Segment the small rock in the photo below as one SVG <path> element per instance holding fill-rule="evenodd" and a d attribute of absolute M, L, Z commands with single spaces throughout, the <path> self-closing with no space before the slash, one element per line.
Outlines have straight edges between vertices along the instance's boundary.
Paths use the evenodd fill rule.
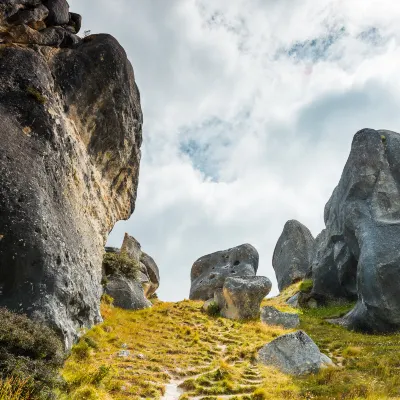
<path fill-rule="evenodd" d="M 118 357 L 122 357 L 125 358 L 130 356 L 130 351 L 128 350 L 121 350 L 120 352 L 119 350 Z"/>
<path fill-rule="evenodd" d="M 298 308 L 299 306 L 299 300 L 300 292 L 297 293 L 286 301 L 287 304 L 294 308 Z"/>
<path fill-rule="evenodd" d="M 279 325 L 285 328 L 289 329 L 296 328 L 300 323 L 299 315 L 294 313 L 289 313 L 281 312 L 273 307 L 263 307 L 261 311 L 261 321 L 268 325 Z"/>
<path fill-rule="evenodd" d="M 126 349 L 128 348 L 128 344 L 124 343 L 121 345 L 121 348 Z"/>
<path fill-rule="evenodd" d="M 330 358 L 320 352 L 319 348 L 305 332 L 300 330 L 296 332 L 280 336 L 260 349 L 258 353 L 259 361 L 265 365 L 276 367 L 284 373 L 298 376 L 313 373 L 317 373 L 321 368 L 334 365 Z"/>

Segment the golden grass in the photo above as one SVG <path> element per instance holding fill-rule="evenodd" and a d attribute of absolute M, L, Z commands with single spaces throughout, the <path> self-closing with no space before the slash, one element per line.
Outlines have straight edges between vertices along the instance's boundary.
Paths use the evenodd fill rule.
<path fill-rule="evenodd" d="M 0 380 L 0 400 L 27 400 L 31 398 L 30 396 L 31 392 L 31 387 L 30 382 L 16 378 L 7 378 L 9 379 Z"/>
<path fill-rule="evenodd" d="M 324 353 L 328 354 L 339 367 L 323 370 L 318 374 L 303 378 L 291 378 L 274 369 L 256 364 L 255 357 L 258 349 L 278 336 L 289 331 L 279 327 L 268 327 L 257 321 L 238 322 L 216 317 L 211 317 L 201 311 L 202 302 L 185 301 L 177 303 L 156 303 L 153 308 L 140 311 L 125 311 L 103 303 L 102 311 L 105 322 L 89 331 L 74 348 L 62 372 L 68 384 L 68 391 L 59 398 L 76 400 L 107 399 L 160 399 L 165 391 L 165 385 L 173 379 L 179 381 L 185 393 L 180 399 L 190 399 L 199 395 L 211 400 L 223 395 L 232 395 L 231 399 L 253 400 L 276 399 L 370 399 L 400 399 L 400 335 L 374 336 L 351 332 L 327 322 L 323 318 L 340 315 L 347 311 L 352 305 L 340 305 L 328 308 L 300 311 L 301 326 L 316 342 Z M 285 311 L 295 311 L 286 304 L 286 300 L 298 290 L 299 284 L 295 284 L 278 297 L 263 302 Z M 122 357 L 127 350 L 130 355 Z"/>

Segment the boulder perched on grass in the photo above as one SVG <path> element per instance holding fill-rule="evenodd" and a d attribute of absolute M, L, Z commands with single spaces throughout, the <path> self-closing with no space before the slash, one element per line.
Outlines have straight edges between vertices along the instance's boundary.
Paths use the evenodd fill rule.
<path fill-rule="evenodd" d="M 320 352 L 319 348 L 305 332 L 300 330 L 296 332 L 280 336 L 260 349 L 258 353 L 259 361 L 263 364 L 269 366 L 274 366 L 284 373 L 292 375 L 299 376 L 318 372 L 322 367 L 334 365 L 330 358 Z"/>
<path fill-rule="evenodd" d="M 262 301 L 268 294 L 272 288 L 272 284 L 268 278 L 260 276 L 250 277 L 252 276 L 245 276 L 241 277 L 228 277 L 225 281 L 222 291 L 216 292 L 215 299 L 220 308 L 220 312 L 223 317 L 236 320 L 254 319 L 259 317 L 260 311 L 260 306 Z"/>
<path fill-rule="evenodd" d="M 278 241 L 274 251 L 272 263 L 277 278 L 279 290 L 282 290 L 294 283 L 305 278 L 311 268 L 311 264 L 314 252 L 315 241 L 310 231 L 302 224 L 295 220 L 290 220 L 285 225 L 282 233 Z"/>
<path fill-rule="evenodd" d="M 296 328 L 300 323 L 299 315 L 295 313 L 290 313 L 282 312 L 273 307 L 268 306 L 261 309 L 261 321 L 268 325 L 278 325 L 288 329 Z"/>
<path fill-rule="evenodd" d="M 214 292 L 223 287 L 225 280 L 229 277 L 242 276 L 255 276 L 258 268 L 259 258 L 257 250 L 249 244 L 246 244 L 229 249 L 206 255 L 198 259 L 193 265 L 191 271 L 191 279 L 190 300 L 207 300 L 214 297 Z"/>

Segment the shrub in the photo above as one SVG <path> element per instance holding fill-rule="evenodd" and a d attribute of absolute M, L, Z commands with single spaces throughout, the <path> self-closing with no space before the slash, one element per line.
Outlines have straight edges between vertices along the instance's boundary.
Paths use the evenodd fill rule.
<path fill-rule="evenodd" d="M 81 360 L 85 360 L 89 358 L 92 352 L 91 348 L 85 339 L 81 339 L 78 344 L 74 345 L 72 349 L 72 353 L 78 361 Z"/>
<path fill-rule="evenodd" d="M 261 388 L 257 389 L 253 392 L 252 400 L 264 400 L 268 398 L 268 394 L 266 390 Z"/>
<path fill-rule="evenodd" d="M 105 253 L 103 260 L 103 267 L 106 276 L 120 274 L 126 277 L 134 279 L 138 279 L 140 267 L 137 261 L 131 258 L 125 253 Z"/>
<path fill-rule="evenodd" d="M 64 351 L 63 344 L 51 329 L 41 324 L 32 321 L 26 316 L 13 313 L 5 309 L 0 309 L 0 378 L 5 382 L 12 382 L 6 380 L 11 378 L 13 382 L 24 382 L 24 388 L 30 387 L 31 398 L 48 399 L 51 395 L 53 389 L 60 385 L 61 381 L 56 370 L 62 366 L 64 359 Z"/>
<path fill-rule="evenodd" d="M 7 378 L 7 379 L 0 381 L 0 400 L 27 400 L 31 398 L 32 389 L 32 385 L 30 381 L 26 381 L 14 378 Z"/>
<path fill-rule="evenodd" d="M 313 281 L 310 279 L 306 279 L 308 280 L 305 280 L 301 283 L 299 288 L 300 292 L 305 293 L 310 293 L 313 287 Z"/>
<path fill-rule="evenodd" d="M 217 303 L 216 302 L 212 302 L 208 305 L 207 310 L 207 314 L 211 316 L 219 316 L 220 314 L 220 309 Z"/>

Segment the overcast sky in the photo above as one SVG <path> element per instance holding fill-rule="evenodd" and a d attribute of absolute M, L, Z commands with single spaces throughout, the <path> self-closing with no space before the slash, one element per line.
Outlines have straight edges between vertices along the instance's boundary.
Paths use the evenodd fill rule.
<path fill-rule="evenodd" d="M 296 219 L 306 225 L 315 236 L 323 229 L 323 209 L 339 179 L 349 152 L 352 138 L 356 131 L 366 127 L 400 131 L 400 3 L 393 0 L 116 0 L 69 0 L 71 11 L 82 13 L 84 28 L 94 33 L 111 33 L 122 43 L 131 61 L 141 93 L 144 116 L 144 143 L 136 211 L 128 222 L 118 224 L 110 238 L 110 245 L 120 246 L 125 231 L 134 236 L 159 265 L 161 276 L 159 295 L 163 300 L 180 300 L 189 296 L 191 264 L 200 256 L 247 242 L 253 244 L 260 253 L 259 275 L 269 276 L 277 290 L 271 259 L 275 245 L 287 220 Z"/>

